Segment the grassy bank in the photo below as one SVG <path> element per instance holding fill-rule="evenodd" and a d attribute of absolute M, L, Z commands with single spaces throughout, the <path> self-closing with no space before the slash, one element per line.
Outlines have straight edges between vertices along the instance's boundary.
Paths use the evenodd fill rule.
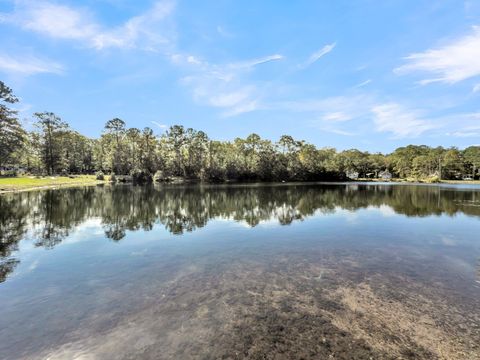
<path fill-rule="evenodd" d="M 456 184 L 480 184 L 480 180 L 441 180 L 441 183 Z"/>
<path fill-rule="evenodd" d="M 48 177 L 8 177 L 0 178 L 0 193 L 34 190 L 34 189 L 55 188 L 60 187 L 93 185 L 105 183 L 107 181 L 97 181 L 95 175 L 77 175 L 79 176 L 69 177 L 56 176 Z"/>
<path fill-rule="evenodd" d="M 355 181 L 368 182 L 381 182 L 406 183 L 416 183 L 439 184 L 469 184 L 476 185 L 480 184 L 480 180 L 440 180 L 437 178 L 427 178 L 423 179 L 413 178 L 394 178 L 390 180 L 377 179 L 367 178 L 360 178 Z"/>
<path fill-rule="evenodd" d="M 31 176 L 19 177 L 0 177 L 0 194 L 4 193 L 24 191 L 53 188 L 75 186 L 85 186 L 109 183 L 109 178 L 106 176 L 104 181 L 96 180 L 95 175 L 79 175 L 72 177 L 56 176 L 39 178 Z M 435 183 L 456 184 L 480 184 L 480 180 L 473 180 L 469 181 L 465 180 L 442 180 Z M 391 182 L 413 182 L 430 183 L 427 181 L 408 179 L 392 179 Z M 380 179 L 359 179 L 356 181 L 369 182 L 380 182 L 385 181 Z"/>

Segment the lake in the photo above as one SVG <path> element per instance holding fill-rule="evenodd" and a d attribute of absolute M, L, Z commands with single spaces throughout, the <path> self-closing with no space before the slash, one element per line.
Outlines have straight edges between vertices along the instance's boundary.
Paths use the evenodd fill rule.
<path fill-rule="evenodd" d="M 105 186 L 26 192 L 0 195 L 0 359 L 329 359 L 480 359 L 480 187 L 469 186 L 355 183 L 351 184 L 296 184 Z"/>

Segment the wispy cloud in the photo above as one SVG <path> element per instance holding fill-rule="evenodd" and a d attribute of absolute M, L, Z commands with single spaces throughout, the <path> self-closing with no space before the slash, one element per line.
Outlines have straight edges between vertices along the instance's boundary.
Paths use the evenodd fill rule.
<path fill-rule="evenodd" d="M 480 92 L 480 83 L 476 84 L 475 84 L 472 90 L 474 93 L 479 92 Z"/>
<path fill-rule="evenodd" d="M 225 38 L 233 38 L 235 35 L 229 31 L 227 30 L 222 26 L 218 25 L 216 29 L 218 34 Z"/>
<path fill-rule="evenodd" d="M 344 136 L 353 136 L 357 135 L 356 133 L 347 131 L 329 126 L 323 126 L 325 127 L 320 127 L 320 130 L 331 133 Z"/>
<path fill-rule="evenodd" d="M 308 67 L 320 59 L 320 58 L 329 53 L 335 48 L 336 44 L 337 43 L 331 43 L 333 44 L 328 44 L 324 46 L 320 49 L 312 54 L 307 60 L 307 61 L 300 65 L 299 64 L 299 68 L 303 69 Z"/>
<path fill-rule="evenodd" d="M 421 111 L 408 109 L 396 103 L 388 103 L 380 105 L 374 106 L 371 110 L 374 115 L 374 123 L 378 132 L 388 132 L 393 134 L 394 138 L 399 138 L 416 137 L 428 131 L 437 127 L 429 120 L 423 118 L 420 112 Z"/>
<path fill-rule="evenodd" d="M 450 128 L 455 129 L 452 131 L 445 134 L 449 136 L 464 138 L 475 137 L 480 137 L 480 125 L 477 124 L 480 122 L 480 112 L 474 112 L 472 113 L 467 113 L 455 114 L 445 117 L 444 121 L 448 123 Z"/>
<path fill-rule="evenodd" d="M 222 116 L 229 117 L 256 110 L 258 106 L 257 93 L 257 88 L 253 85 L 245 85 L 243 80 L 237 78 L 238 75 L 226 75 L 206 72 L 200 74 L 188 76 L 182 79 L 182 84 L 189 88 L 196 103 L 223 109 Z"/>
<path fill-rule="evenodd" d="M 47 60 L 43 60 L 32 56 L 23 56 L 13 57 L 8 55 L 4 55 L 0 54 L 0 70 L 8 74 L 18 74 L 26 76 L 41 73 L 45 73 L 62 74 L 64 70 L 63 66 L 59 64 L 52 61 Z"/>
<path fill-rule="evenodd" d="M 155 121 L 151 121 L 151 123 L 157 126 L 158 128 L 163 129 L 167 129 L 168 127 L 168 125 L 159 123 L 160 122 Z"/>
<path fill-rule="evenodd" d="M 468 127 L 470 128 L 466 128 L 459 131 L 455 131 L 450 133 L 447 133 L 447 135 L 457 137 L 464 137 L 462 138 L 469 137 L 480 137 L 480 127 Z"/>
<path fill-rule="evenodd" d="M 51 38 L 77 41 L 89 47 L 97 49 L 114 48 L 134 48 L 138 47 L 148 50 L 152 50 L 157 46 L 168 42 L 167 38 L 158 24 L 168 16 L 174 10 L 174 2 L 169 0 L 156 2 L 152 8 L 144 14 L 134 17 L 117 27 L 107 28 L 96 22 L 93 15 L 86 8 L 73 7 L 46 1 L 19 0 L 15 2 L 15 12 L 0 14 L 2 22 L 16 25 L 26 30 L 35 32 Z"/>
<path fill-rule="evenodd" d="M 312 126 L 323 131 L 345 136 L 354 136 L 359 134 L 359 123 L 371 120 L 371 108 L 375 103 L 375 98 L 369 94 L 357 93 L 341 96 L 337 96 L 320 99 L 310 99 L 285 102 L 276 104 L 276 107 L 288 111 L 304 113 L 312 119 Z"/>
<path fill-rule="evenodd" d="M 330 122 L 341 122 L 364 117 L 370 114 L 370 108 L 374 103 L 374 98 L 367 94 L 357 94 L 353 95 L 336 96 L 319 99 L 311 99 L 286 102 L 277 105 L 280 107 L 291 111 L 300 112 L 307 112 L 316 114 L 319 119 Z"/>
<path fill-rule="evenodd" d="M 95 37 L 100 31 L 99 26 L 93 22 L 91 14 L 84 9 L 77 9 L 63 5 L 42 1 L 15 1 L 15 11 L 10 14 L 3 14 L 4 22 L 14 24 L 19 26 L 26 30 L 33 31 L 53 38 L 83 40 Z"/>
<path fill-rule="evenodd" d="M 444 45 L 418 53 L 413 53 L 405 58 L 407 63 L 395 69 L 395 73 L 400 74 L 404 74 L 414 72 L 425 72 L 433 75 L 434 77 L 427 78 L 420 81 L 420 84 L 426 84 L 434 82 L 442 82 L 451 84 L 480 75 L 480 43 L 480 27 L 476 26 L 472 28 L 472 33 L 456 39 Z"/>
<path fill-rule="evenodd" d="M 349 114 L 342 111 L 337 111 L 339 112 L 332 112 L 326 113 L 320 117 L 322 120 L 330 122 L 342 122 L 347 121 L 352 119 L 352 114 Z"/>
<path fill-rule="evenodd" d="M 302 113 L 312 119 L 311 125 L 320 130 L 346 136 L 367 135 L 371 136 L 372 131 L 389 134 L 392 139 L 413 138 L 423 135 L 438 136 L 444 135 L 463 136 L 474 136 L 473 127 L 480 119 L 480 113 L 455 113 L 441 116 L 435 115 L 439 107 L 429 107 L 418 109 L 407 106 L 402 102 L 387 100 L 380 96 L 366 92 L 354 92 L 346 95 L 316 99 L 309 99 L 270 104 L 269 108 L 286 111 Z M 459 124 L 471 127 L 459 129 Z M 444 134 L 449 129 L 456 129 L 450 133 Z"/>
<path fill-rule="evenodd" d="M 368 79 L 352 87 L 355 88 L 353 89 L 363 87 L 371 83 L 373 81 L 370 79 Z"/>
<path fill-rule="evenodd" d="M 233 117 L 241 114 L 250 112 L 261 109 L 262 107 L 260 103 L 260 100 L 257 99 L 253 100 L 243 101 L 233 106 L 225 111 L 224 110 L 223 116 L 228 117 Z"/>
<path fill-rule="evenodd" d="M 279 54 L 276 54 L 267 56 L 259 58 L 258 58 L 243 62 L 235 63 L 229 65 L 229 67 L 234 68 L 251 68 L 255 66 L 273 61 L 280 60 L 284 58 L 284 56 Z"/>
<path fill-rule="evenodd" d="M 244 102 L 249 99 L 254 90 L 253 86 L 247 86 L 237 90 L 225 93 L 215 94 L 209 94 L 209 100 L 210 104 L 216 107 L 232 107 Z"/>
<path fill-rule="evenodd" d="M 253 81 L 249 75 L 256 66 L 274 61 L 283 59 L 282 55 L 276 54 L 244 61 L 224 64 L 213 64 L 192 55 L 176 54 L 171 56 L 172 62 L 179 66 L 183 66 L 190 74 L 182 78 L 182 84 L 190 89 L 194 99 L 197 103 L 222 109 L 222 116 L 228 117 L 236 116 L 240 114 L 254 111 L 262 107 L 261 102 L 262 92 L 257 82 Z"/>
<path fill-rule="evenodd" d="M 103 32 L 98 34 L 93 40 L 94 47 L 98 49 L 109 47 L 129 48 L 136 47 L 140 44 L 145 50 L 155 50 L 156 46 L 168 44 L 170 40 L 164 32 L 165 30 L 158 27 L 158 24 L 170 15 L 174 8 L 174 1 L 163 1 L 161 2 L 156 2 L 152 8 L 144 14 L 132 18 L 120 27 Z"/>

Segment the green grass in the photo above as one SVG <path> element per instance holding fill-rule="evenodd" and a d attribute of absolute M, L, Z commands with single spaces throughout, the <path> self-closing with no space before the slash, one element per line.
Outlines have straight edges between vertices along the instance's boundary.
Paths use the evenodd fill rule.
<path fill-rule="evenodd" d="M 59 176 L 45 177 L 38 178 L 25 176 L 26 177 L 6 177 L 0 178 L 0 192 L 9 192 L 31 190 L 41 188 L 73 186 L 94 185 L 96 184 L 105 183 L 105 181 L 97 181 L 95 175 L 79 175 L 72 178 Z"/>
<path fill-rule="evenodd" d="M 417 183 L 438 184 L 467 184 L 478 185 L 480 184 L 480 180 L 440 180 L 433 178 L 392 178 L 389 182 Z M 374 182 L 383 182 L 386 180 L 381 179 L 371 178 L 360 178 L 355 181 Z"/>
<path fill-rule="evenodd" d="M 443 183 L 458 184 L 480 184 L 480 180 L 442 180 L 439 182 Z"/>

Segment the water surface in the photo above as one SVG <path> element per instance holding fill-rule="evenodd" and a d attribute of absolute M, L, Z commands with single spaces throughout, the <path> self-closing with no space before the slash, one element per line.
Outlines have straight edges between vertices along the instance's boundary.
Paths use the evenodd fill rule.
<path fill-rule="evenodd" d="M 379 184 L 255 184 L 230 186 L 88 187 L 0 195 L 0 359 L 287 359 L 304 358 L 365 359 L 480 359 L 480 188 L 473 186 L 426 186 Z"/>

